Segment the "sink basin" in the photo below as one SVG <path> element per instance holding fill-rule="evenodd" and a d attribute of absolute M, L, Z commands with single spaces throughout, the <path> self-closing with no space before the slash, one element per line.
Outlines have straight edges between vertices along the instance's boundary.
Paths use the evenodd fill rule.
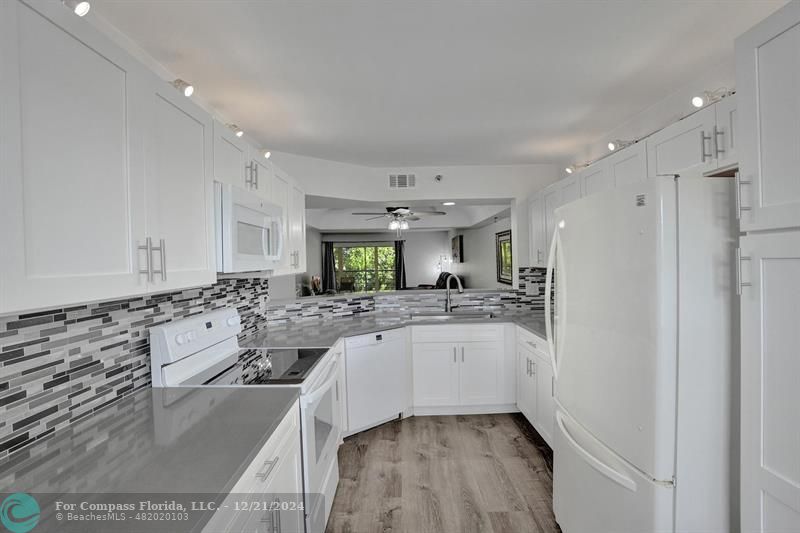
<path fill-rule="evenodd" d="M 444 312 L 421 312 L 419 313 L 411 313 L 409 318 L 413 321 L 420 321 L 424 320 L 433 321 L 468 320 L 484 320 L 493 318 L 494 314 L 490 312 L 452 312 L 448 313 Z"/>

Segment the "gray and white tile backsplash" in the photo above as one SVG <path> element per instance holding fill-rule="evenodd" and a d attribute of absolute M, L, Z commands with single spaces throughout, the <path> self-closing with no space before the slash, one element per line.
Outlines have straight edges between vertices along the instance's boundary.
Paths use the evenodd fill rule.
<path fill-rule="evenodd" d="M 254 332 L 265 320 L 258 312 L 261 299 L 268 291 L 268 281 L 260 279 L 230 280 L 200 288 L 0 317 L 0 447 L 0 458 L 86 416 L 134 391 L 150 385 L 149 328 L 161 323 L 222 307 L 236 306 L 242 317 L 242 339 Z"/>
<path fill-rule="evenodd" d="M 403 313 L 415 310 L 440 310 L 444 308 L 444 291 L 369 295 L 335 296 L 268 305 L 260 312 L 262 299 L 268 295 L 268 281 L 263 279 L 226 279 L 209 286 L 173 292 L 0 317 L 0 457 L 25 447 L 83 418 L 139 389 L 150 386 L 149 327 L 224 306 L 236 306 L 242 317 L 242 341 L 266 324 L 358 316 L 371 312 Z M 462 308 L 543 312 L 545 269 L 522 267 L 519 290 L 467 291 L 463 294 L 453 293 L 453 304 Z"/>

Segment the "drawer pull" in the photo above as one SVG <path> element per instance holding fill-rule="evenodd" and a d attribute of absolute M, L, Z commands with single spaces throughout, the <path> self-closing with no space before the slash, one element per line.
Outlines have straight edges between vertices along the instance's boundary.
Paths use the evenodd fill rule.
<path fill-rule="evenodd" d="M 256 473 L 255 477 L 259 479 L 260 481 L 265 482 L 279 461 L 279 457 L 275 457 L 275 459 L 265 461 L 262 467 L 266 471 L 263 470 Z"/>

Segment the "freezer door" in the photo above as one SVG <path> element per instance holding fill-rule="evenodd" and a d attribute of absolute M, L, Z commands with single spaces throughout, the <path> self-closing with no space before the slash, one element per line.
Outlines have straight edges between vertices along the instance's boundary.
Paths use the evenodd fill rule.
<path fill-rule="evenodd" d="M 656 178 L 581 199 L 556 210 L 557 230 L 556 313 L 553 351 L 556 370 L 556 398 L 560 405 L 594 436 L 636 467 L 656 479 L 671 480 L 674 474 L 676 402 L 677 277 L 676 238 L 676 187 L 673 178 Z"/>
<path fill-rule="evenodd" d="M 673 533 L 673 507 L 674 489 L 650 480 L 613 453 L 590 435 L 568 416 L 559 410 L 556 416 L 556 431 L 554 451 L 554 511 L 556 519 L 564 533 L 596 533 L 603 532 L 626 533 Z"/>

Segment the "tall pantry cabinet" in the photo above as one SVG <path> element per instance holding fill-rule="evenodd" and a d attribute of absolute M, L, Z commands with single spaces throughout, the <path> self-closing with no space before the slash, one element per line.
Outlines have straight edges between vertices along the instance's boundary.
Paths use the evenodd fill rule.
<path fill-rule="evenodd" d="M 736 67 L 739 122 L 738 146 L 740 169 L 737 181 L 737 197 L 742 233 L 737 259 L 738 289 L 741 295 L 741 515 L 743 532 L 800 531 L 800 366 L 800 200 L 800 26 L 800 2 L 793 1 L 736 40 Z"/>

